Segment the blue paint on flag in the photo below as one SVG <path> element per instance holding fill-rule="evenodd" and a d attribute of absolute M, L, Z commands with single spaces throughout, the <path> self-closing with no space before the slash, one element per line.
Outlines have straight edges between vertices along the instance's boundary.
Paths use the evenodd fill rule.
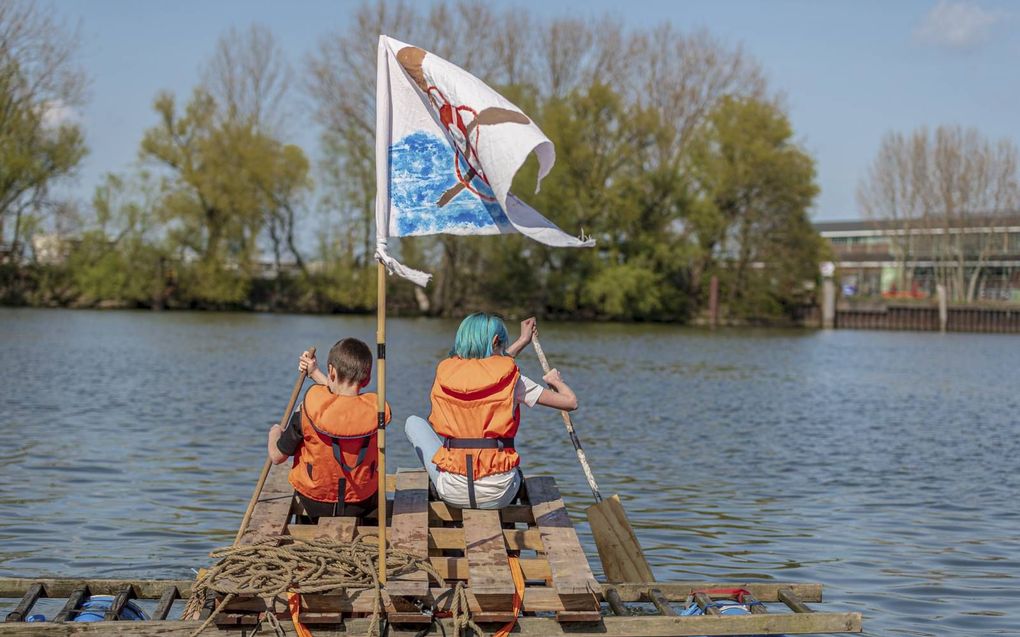
<path fill-rule="evenodd" d="M 498 203 L 484 201 L 465 188 L 441 208 L 436 204 L 447 191 L 458 183 L 454 165 L 455 152 L 447 140 L 420 130 L 392 144 L 389 149 L 391 213 L 396 219 L 396 236 L 408 236 L 444 233 L 457 234 L 492 234 L 509 231 L 513 228 Z M 474 179 L 471 186 L 488 197 L 495 198 L 490 188 L 479 179 Z M 462 164 L 462 174 L 466 174 L 466 167 Z"/>

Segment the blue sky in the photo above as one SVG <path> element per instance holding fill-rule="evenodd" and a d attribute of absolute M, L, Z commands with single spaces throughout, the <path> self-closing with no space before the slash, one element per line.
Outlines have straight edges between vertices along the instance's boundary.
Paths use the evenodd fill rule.
<path fill-rule="evenodd" d="M 859 217 L 854 193 L 885 132 L 946 123 L 977 127 L 988 136 L 1020 138 L 1020 40 L 1017 36 L 1020 3 L 982 1 L 761 1 L 629 0 L 623 12 L 619 0 L 498 0 L 495 5 L 525 7 L 537 16 L 614 14 L 633 26 L 648 26 L 668 19 L 681 29 L 705 28 L 729 44 L 741 43 L 762 65 L 773 89 L 783 92 L 799 142 L 816 158 L 821 189 L 813 217 L 827 220 Z M 81 62 L 91 79 L 90 100 L 78 115 L 86 129 L 90 153 L 71 192 L 86 200 L 105 172 L 127 170 L 135 160 L 143 131 L 156 123 L 151 101 L 162 88 L 186 97 L 200 77 L 201 64 L 211 55 L 218 36 L 231 27 L 258 22 L 271 26 L 292 63 L 297 65 L 325 32 L 345 27 L 358 2 L 338 0 L 269 1 L 265 0 L 61 0 L 54 7 L 71 22 L 80 20 L 83 39 Z M 315 130 L 301 125 L 298 140 L 313 157 L 317 154 Z"/>

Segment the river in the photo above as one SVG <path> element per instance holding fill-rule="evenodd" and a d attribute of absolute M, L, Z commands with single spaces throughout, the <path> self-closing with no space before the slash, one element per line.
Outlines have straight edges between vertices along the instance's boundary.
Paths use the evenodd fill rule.
<path fill-rule="evenodd" d="M 764 579 L 823 582 L 826 601 L 818 610 L 862 610 L 866 635 L 1020 635 L 1017 593 L 1020 589 L 1020 338 L 1013 336 L 862 331 L 748 330 L 705 331 L 668 325 L 540 324 L 543 347 L 581 399 L 574 419 L 603 492 L 620 494 L 658 579 Z M 285 406 L 302 348 L 314 345 L 324 352 L 343 335 L 374 342 L 374 317 L 0 309 L 0 576 L 189 577 L 208 561 L 208 550 L 231 541 L 265 456 L 265 432 Z M 456 322 L 427 319 L 396 319 L 389 321 L 390 467 L 414 465 L 401 425 L 408 414 L 426 414 L 434 364 L 449 350 Z M 598 560 L 582 511 L 591 498 L 558 414 L 539 408 L 526 413 L 518 444 L 528 472 L 555 474 L 595 568 Z M 524 373 L 540 378 L 538 362 L 529 349 L 519 359 Z"/>

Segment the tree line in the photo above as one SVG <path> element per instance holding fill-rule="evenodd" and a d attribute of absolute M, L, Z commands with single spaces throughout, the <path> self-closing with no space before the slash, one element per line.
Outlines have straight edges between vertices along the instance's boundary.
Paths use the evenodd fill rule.
<path fill-rule="evenodd" d="M 294 68 L 269 28 L 257 25 L 222 34 L 189 95 L 159 94 L 153 100 L 153 121 L 138 149 L 138 165 L 107 175 L 86 207 L 53 200 L 52 185 L 73 172 L 85 153 L 85 132 L 75 122 L 49 122 L 51 109 L 82 104 L 76 34 L 44 8 L 14 0 L 0 2 L 0 241 L 7 251 L 0 275 L 0 292 L 7 302 L 95 305 L 355 311 L 374 310 L 374 191 L 375 34 L 384 33 L 426 48 L 479 76 L 531 115 L 557 147 L 557 166 L 528 202 L 567 230 L 581 230 L 598 240 L 595 250 L 554 250 L 516 236 L 482 237 L 437 236 L 401 240 L 397 247 L 405 263 L 436 274 L 427 290 L 394 281 L 391 293 L 396 310 L 453 316 L 477 308 L 565 317 L 683 321 L 703 310 L 711 277 L 719 277 L 724 311 L 734 318 L 781 318 L 808 300 L 825 249 L 807 215 L 817 194 L 814 159 L 798 144 L 780 95 L 769 87 L 756 60 L 705 31 L 681 32 L 668 24 L 630 29 L 614 18 L 541 20 L 521 9 L 498 11 L 480 2 L 438 3 L 427 8 L 407 2 L 366 3 L 352 16 L 348 28 L 325 34 Z M 312 125 L 321 132 L 319 147 L 307 150 L 294 142 L 296 129 Z M 528 193 L 538 166 L 531 160 L 521 171 L 515 192 Z M 40 255 L 42 227 L 68 238 Z M 295 114 L 291 106 L 302 95 L 312 108 Z"/>

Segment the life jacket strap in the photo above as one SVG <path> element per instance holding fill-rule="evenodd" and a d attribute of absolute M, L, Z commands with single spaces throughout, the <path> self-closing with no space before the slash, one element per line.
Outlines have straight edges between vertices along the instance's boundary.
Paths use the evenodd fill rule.
<path fill-rule="evenodd" d="M 343 460 L 342 450 L 340 444 L 342 438 L 331 437 L 332 446 L 334 457 L 336 461 L 343 471 L 350 473 L 364 462 L 365 457 L 370 444 L 371 435 L 362 437 L 362 441 L 357 458 L 353 466 L 348 466 Z"/>
<path fill-rule="evenodd" d="M 333 510 L 333 517 L 339 517 L 344 515 L 345 505 L 346 480 L 342 474 L 338 481 L 338 494 L 337 501 L 334 505 Z"/>
<path fill-rule="evenodd" d="M 443 443 L 443 447 L 447 449 L 497 449 L 501 451 L 507 449 L 513 450 L 515 447 L 515 438 L 510 437 L 508 438 L 446 438 Z"/>
<path fill-rule="evenodd" d="M 469 504 L 470 508 L 474 509 L 477 508 L 474 480 L 473 458 L 473 454 L 466 454 L 466 472 L 468 492 Z"/>
<path fill-rule="evenodd" d="M 341 474 L 338 480 L 337 502 L 334 504 L 333 513 L 333 517 L 343 516 L 345 507 L 346 483 L 346 475 L 351 473 L 354 469 L 362 465 L 369 447 L 371 435 L 362 437 L 362 441 L 357 458 L 353 466 L 348 466 L 343 460 L 343 456 L 340 444 L 341 438 L 331 437 L 332 447 L 334 457 L 341 469 Z"/>

